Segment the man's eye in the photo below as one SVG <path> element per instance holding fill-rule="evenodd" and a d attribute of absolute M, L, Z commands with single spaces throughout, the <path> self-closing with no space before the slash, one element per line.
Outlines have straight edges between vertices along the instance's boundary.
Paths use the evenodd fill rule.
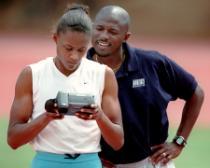
<path fill-rule="evenodd" d="M 110 34 L 115 35 L 120 34 L 118 32 L 114 31 L 109 31 Z"/>
<path fill-rule="evenodd" d="M 98 31 L 102 31 L 104 29 L 101 27 L 96 27 L 95 29 Z"/>

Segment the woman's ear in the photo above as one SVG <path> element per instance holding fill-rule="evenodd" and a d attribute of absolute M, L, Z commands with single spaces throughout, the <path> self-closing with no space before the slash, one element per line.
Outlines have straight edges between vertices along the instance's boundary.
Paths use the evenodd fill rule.
<path fill-rule="evenodd" d="M 58 36 L 55 32 L 52 36 L 53 39 L 56 44 L 58 40 Z"/>

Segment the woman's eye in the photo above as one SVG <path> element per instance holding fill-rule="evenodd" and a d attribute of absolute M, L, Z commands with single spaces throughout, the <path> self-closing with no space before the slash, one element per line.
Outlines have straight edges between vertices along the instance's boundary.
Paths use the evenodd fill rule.
<path fill-rule="evenodd" d="M 78 51 L 81 53 L 82 53 L 86 50 L 84 49 L 79 49 Z"/>
<path fill-rule="evenodd" d="M 68 51 L 72 51 L 72 48 L 64 48 Z"/>

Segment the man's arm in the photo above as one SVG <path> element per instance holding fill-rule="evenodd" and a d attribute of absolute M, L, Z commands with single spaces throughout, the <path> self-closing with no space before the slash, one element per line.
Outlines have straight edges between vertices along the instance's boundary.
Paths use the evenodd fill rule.
<path fill-rule="evenodd" d="M 201 87 L 198 85 L 192 97 L 187 100 L 184 106 L 182 114 L 181 122 L 178 129 L 177 134 L 178 136 L 182 136 L 185 140 L 187 140 L 197 119 L 199 115 L 200 111 L 204 98 L 204 93 Z M 151 158 L 154 162 L 161 162 L 166 163 L 170 160 L 177 157 L 181 152 L 184 146 L 180 146 L 172 142 L 173 143 L 167 143 L 158 145 L 153 148 L 158 148 L 157 152 L 154 153 Z M 164 156 L 163 154 L 164 152 Z"/>
<path fill-rule="evenodd" d="M 187 140 L 194 125 L 199 115 L 200 111 L 204 98 L 204 93 L 200 86 L 197 86 L 197 87 L 194 93 L 190 99 L 186 101 L 182 114 L 182 117 L 180 125 L 177 132 L 177 135 L 181 135 L 182 136 Z"/>
<path fill-rule="evenodd" d="M 32 74 L 31 69 L 30 67 L 26 67 L 21 73 L 18 78 L 16 84 L 15 91 L 15 95 L 11 109 L 10 114 L 10 119 L 8 129 L 8 133 L 7 140 L 9 145 L 14 149 L 15 149 L 22 145 L 27 143 L 35 137 L 54 117 L 55 119 L 57 114 L 49 113 L 44 113 L 34 120 L 28 123 L 29 118 L 31 117 L 33 108 L 32 93 Z M 58 118 L 61 116 L 57 116 Z"/>

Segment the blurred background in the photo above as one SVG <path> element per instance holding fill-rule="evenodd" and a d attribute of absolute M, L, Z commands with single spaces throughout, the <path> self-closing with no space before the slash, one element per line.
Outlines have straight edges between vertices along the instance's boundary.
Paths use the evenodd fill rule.
<path fill-rule="evenodd" d="M 29 167 L 30 161 L 34 153 L 28 145 L 22 147 L 14 151 L 7 146 L 6 139 L 6 134 L 10 107 L 13 99 L 15 83 L 18 75 L 23 68 L 27 65 L 49 56 L 55 56 L 55 46 L 51 38 L 53 27 L 57 20 L 63 13 L 68 4 L 73 3 L 82 3 L 90 6 L 90 15 L 93 20 L 97 11 L 105 5 L 118 5 L 126 9 L 129 13 L 131 17 L 131 29 L 132 35 L 128 42 L 139 48 L 157 50 L 171 58 L 195 76 L 198 81 L 205 91 L 205 100 L 200 115 L 190 138 L 187 146 L 180 157 L 175 160 L 177 168 L 210 168 L 208 152 L 210 151 L 210 106 L 208 102 L 210 102 L 210 87 L 208 78 L 210 70 L 210 0 L 184 0 L 180 1 L 168 0 L 128 0 L 130 1 L 122 0 L 62 0 L 0 0 L 0 77 L 1 81 L 0 94 L 0 164 L 2 168 L 13 167 L 17 167 L 24 168 Z M 174 135 L 180 120 L 183 103 L 182 99 L 169 104 L 168 113 L 170 121 L 170 128 L 169 141 Z"/>
<path fill-rule="evenodd" d="M 100 0 L 52 0 L 0 0 L 0 8 L 1 20 L 0 22 L 1 30 L 7 32 L 13 31 L 14 32 L 21 32 L 25 31 L 43 33 L 48 33 L 53 22 L 62 14 L 68 3 L 76 2 L 85 4 L 90 7 L 90 14 L 93 18 L 95 14 L 102 6 L 110 4 L 116 4 L 122 6 L 130 13 L 132 20 L 131 25 L 131 29 L 136 35 L 168 37 L 181 37 L 210 38 L 210 0 L 184 0 L 180 1 L 166 0 L 160 0 L 156 1 L 152 0 L 132 0 L 128 1 L 118 0 L 108 0 L 104 1 Z"/>

